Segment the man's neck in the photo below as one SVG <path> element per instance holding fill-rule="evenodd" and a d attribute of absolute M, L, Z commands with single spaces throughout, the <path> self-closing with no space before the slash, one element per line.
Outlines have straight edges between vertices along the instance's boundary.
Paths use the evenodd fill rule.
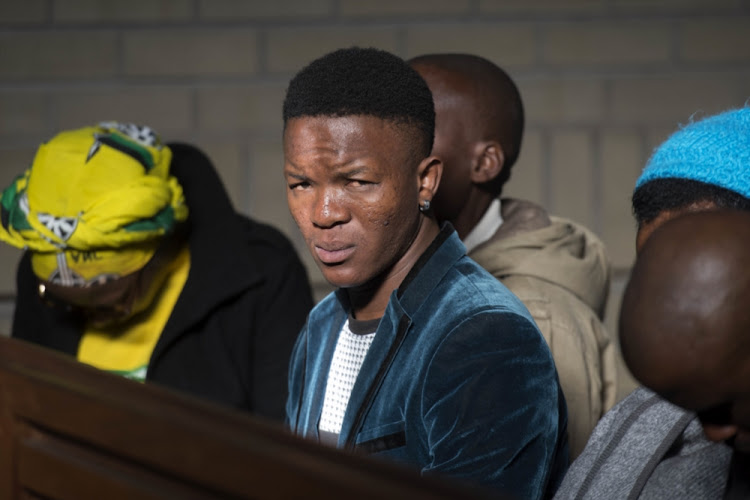
<path fill-rule="evenodd" d="M 359 320 L 368 320 L 382 317 L 389 302 L 391 293 L 399 287 L 417 261 L 439 233 L 440 229 L 436 221 L 428 217 L 423 217 L 421 224 L 412 243 L 402 257 L 381 277 L 363 286 L 350 288 L 347 292 L 352 309 L 353 316 Z"/>
<path fill-rule="evenodd" d="M 469 234 L 486 214 L 490 205 L 497 197 L 475 186 L 473 186 L 464 203 L 459 212 L 448 218 L 454 227 L 460 239 L 464 241 Z"/>

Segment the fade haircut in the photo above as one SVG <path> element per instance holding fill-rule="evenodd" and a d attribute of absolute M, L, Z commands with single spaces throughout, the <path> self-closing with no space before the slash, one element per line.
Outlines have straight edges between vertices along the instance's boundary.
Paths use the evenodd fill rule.
<path fill-rule="evenodd" d="M 662 178 L 649 181 L 636 188 L 632 197 L 632 210 L 639 227 L 652 221 L 663 211 L 680 209 L 685 208 L 694 203 L 706 201 L 712 202 L 719 208 L 750 211 L 750 200 L 736 192 L 714 185 L 690 179 L 676 178 Z"/>
<path fill-rule="evenodd" d="M 379 49 L 354 47 L 334 51 L 315 60 L 298 72 L 290 82 L 283 105 L 284 129 L 290 119 L 301 117 L 340 117 L 356 115 L 372 116 L 401 125 L 408 125 L 414 137 L 415 153 L 421 155 L 420 159 L 430 155 L 434 139 L 435 115 L 432 94 L 421 76 L 402 59 Z"/>

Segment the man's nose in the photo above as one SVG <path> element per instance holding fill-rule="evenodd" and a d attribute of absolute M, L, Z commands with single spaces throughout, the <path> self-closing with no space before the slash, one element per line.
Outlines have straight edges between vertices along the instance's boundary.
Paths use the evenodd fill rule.
<path fill-rule="evenodd" d="M 325 189 L 316 199 L 313 217 L 313 224 L 322 228 L 328 228 L 348 221 L 349 217 L 349 213 L 339 193 L 333 189 Z"/>

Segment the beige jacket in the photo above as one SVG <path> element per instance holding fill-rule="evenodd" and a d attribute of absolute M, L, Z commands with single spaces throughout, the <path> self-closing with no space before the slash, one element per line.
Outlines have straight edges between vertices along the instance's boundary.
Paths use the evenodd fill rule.
<path fill-rule="evenodd" d="M 601 320 L 609 289 L 610 268 L 603 244 L 592 232 L 574 222 L 549 215 L 540 207 L 530 202 L 503 198 L 501 205 L 503 223 L 491 239 L 471 251 L 469 256 L 494 275 L 524 302 L 543 334 L 552 352 L 568 407 L 568 433 L 572 460 L 580 454 L 599 419 L 616 402 L 617 371 L 615 363 L 616 349 Z"/>

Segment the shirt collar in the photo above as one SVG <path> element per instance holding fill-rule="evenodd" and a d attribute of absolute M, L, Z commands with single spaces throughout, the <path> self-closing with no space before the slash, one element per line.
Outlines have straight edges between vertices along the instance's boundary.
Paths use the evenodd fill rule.
<path fill-rule="evenodd" d="M 463 240 L 463 242 L 467 249 L 467 254 L 473 250 L 474 248 L 487 241 L 495 234 L 503 222 L 501 211 L 501 203 L 499 198 L 495 198 L 491 203 L 485 213 L 477 224 Z"/>

